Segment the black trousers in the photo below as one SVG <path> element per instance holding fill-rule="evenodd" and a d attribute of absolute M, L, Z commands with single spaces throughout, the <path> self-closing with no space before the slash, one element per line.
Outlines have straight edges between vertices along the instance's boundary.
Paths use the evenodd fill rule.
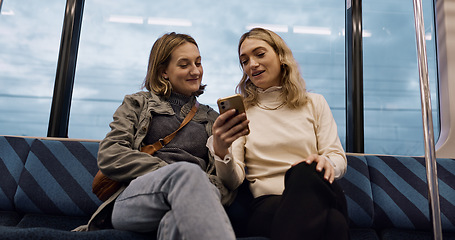
<path fill-rule="evenodd" d="M 301 163 L 288 170 L 285 176 L 285 189 L 282 195 L 267 195 L 256 198 L 252 201 L 251 208 L 251 214 L 247 229 L 249 236 L 262 236 L 270 238 L 273 240 L 300 240 L 321 239 L 328 240 L 341 239 L 339 240 L 349 239 L 349 232 L 346 201 L 344 194 L 338 184 L 334 182 L 331 184 L 323 178 L 323 173 L 317 172 L 315 168 L 316 163 L 311 164 Z"/>

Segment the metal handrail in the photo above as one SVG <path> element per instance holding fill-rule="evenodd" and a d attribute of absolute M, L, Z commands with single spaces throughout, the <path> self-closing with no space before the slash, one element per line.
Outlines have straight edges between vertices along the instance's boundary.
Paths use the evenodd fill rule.
<path fill-rule="evenodd" d="M 421 0 L 413 0 L 417 46 L 418 62 L 420 85 L 422 115 L 424 135 L 425 155 L 426 168 L 428 189 L 430 210 L 433 226 L 434 240 L 442 240 L 442 233 L 440 207 L 436 159 L 434 139 L 434 135 L 431 104 L 431 96 L 429 87 L 427 59 L 425 37 L 425 31 L 423 17 L 422 4 Z"/>

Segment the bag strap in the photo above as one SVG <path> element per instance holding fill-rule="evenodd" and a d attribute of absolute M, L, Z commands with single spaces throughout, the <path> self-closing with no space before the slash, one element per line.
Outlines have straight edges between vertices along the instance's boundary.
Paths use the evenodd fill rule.
<path fill-rule="evenodd" d="M 162 148 L 172 140 L 180 129 L 181 129 L 188 123 L 189 123 L 196 113 L 198 109 L 199 105 L 200 104 L 196 101 L 191 110 L 187 115 L 177 130 L 165 137 L 152 144 L 144 146 L 141 148 L 141 152 L 149 153 L 149 154 L 153 155 L 154 153 Z"/>

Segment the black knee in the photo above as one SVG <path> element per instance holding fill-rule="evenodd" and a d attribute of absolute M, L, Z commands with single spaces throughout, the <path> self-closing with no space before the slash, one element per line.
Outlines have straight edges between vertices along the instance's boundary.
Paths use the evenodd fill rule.
<path fill-rule="evenodd" d="M 295 166 L 294 166 L 286 172 L 285 179 L 285 191 L 305 193 L 316 193 L 323 198 L 328 199 L 335 199 L 336 197 L 332 189 L 331 185 L 328 181 L 324 179 L 324 170 L 320 172 L 317 171 L 316 168 L 317 163 L 314 162 L 310 164 L 303 162 Z"/>
<path fill-rule="evenodd" d="M 290 168 L 286 173 L 285 178 L 285 182 L 295 181 L 302 182 L 300 183 L 311 185 L 316 184 L 320 184 L 325 182 L 329 183 L 324 179 L 324 169 L 320 172 L 317 171 L 316 168 L 317 163 L 315 162 L 308 164 L 306 162 L 302 162 L 297 165 Z"/>

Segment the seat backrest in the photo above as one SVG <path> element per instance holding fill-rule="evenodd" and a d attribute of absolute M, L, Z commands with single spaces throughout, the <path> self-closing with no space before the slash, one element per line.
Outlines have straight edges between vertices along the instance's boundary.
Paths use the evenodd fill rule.
<path fill-rule="evenodd" d="M 15 210 L 14 205 L 14 196 L 16 192 L 20 175 L 24 168 L 24 165 L 30 149 L 33 139 L 29 139 L 17 137 L 0 136 L 0 210 L 7 211 L 11 211 Z"/>
<path fill-rule="evenodd" d="M 97 208 L 101 203 L 91 191 L 91 187 L 93 179 L 98 169 L 96 160 L 99 142 L 87 142 L 67 140 L 53 140 L 37 139 L 33 141 L 30 149 L 30 153 L 27 157 L 24 169 L 20 176 L 18 183 L 19 186 L 14 199 L 15 206 L 18 211 L 26 213 L 38 213 L 58 215 L 77 216 L 90 216 Z"/>
<path fill-rule="evenodd" d="M 429 214 L 430 210 L 428 198 L 428 187 L 426 177 L 425 159 L 420 157 L 380 156 L 366 156 L 369 168 L 374 202 L 374 227 L 380 229 L 393 227 L 405 229 L 432 230 L 432 221 Z M 437 169 L 439 181 L 438 181 L 440 197 L 441 215 L 442 228 L 446 231 L 455 231 L 455 160 L 451 159 L 437 159 L 438 167 Z"/>
<path fill-rule="evenodd" d="M 368 166 L 365 156 L 361 155 L 349 155 L 348 153 L 347 158 L 348 164 L 347 171 L 344 177 L 338 180 L 339 185 L 341 186 L 345 194 L 348 209 L 349 223 L 351 227 L 372 227 L 373 223 L 374 210 L 373 199 Z"/>

